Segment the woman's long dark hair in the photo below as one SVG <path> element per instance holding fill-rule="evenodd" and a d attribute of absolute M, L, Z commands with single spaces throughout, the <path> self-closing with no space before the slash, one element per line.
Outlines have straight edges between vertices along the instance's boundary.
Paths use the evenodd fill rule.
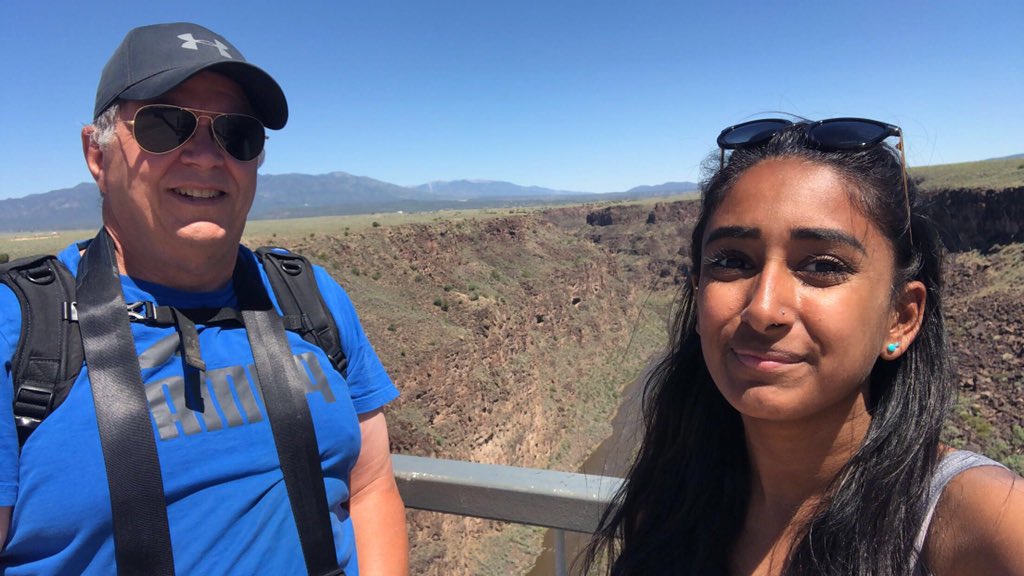
<path fill-rule="evenodd" d="M 914 541 L 923 518 L 922 506 L 936 462 L 941 428 L 956 393 L 947 363 L 941 299 L 941 248 L 934 226 L 920 211 L 912 182 L 909 186 L 911 209 L 909 224 L 904 200 L 903 169 L 898 153 L 885 144 L 861 151 L 819 151 L 808 142 L 801 123 L 780 132 L 762 147 L 736 150 L 720 170 L 716 155 L 712 174 L 702 182 L 702 209 L 691 239 L 692 272 L 699 275 L 704 231 L 710 218 L 741 175 L 757 163 L 770 158 L 795 158 L 832 168 L 853 188 L 853 201 L 893 245 L 895 256 L 893 299 L 908 280 L 921 280 L 928 292 L 920 333 L 902 356 L 893 361 L 877 360 L 871 374 L 869 405 L 872 420 L 862 446 L 836 476 L 809 522 L 799 532 L 782 572 L 787 575 L 911 575 L 915 561 Z M 683 284 L 668 352 L 649 377 L 643 396 L 644 438 L 623 487 L 602 518 L 600 529 L 579 561 L 583 573 L 589 573 L 605 561 L 609 575 L 728 574 L 731 551 L 745 522 L 751 474 L 741 418 L 718 391 L 707 370 L 695 326 L 697 304 L 691 284 Z"/>

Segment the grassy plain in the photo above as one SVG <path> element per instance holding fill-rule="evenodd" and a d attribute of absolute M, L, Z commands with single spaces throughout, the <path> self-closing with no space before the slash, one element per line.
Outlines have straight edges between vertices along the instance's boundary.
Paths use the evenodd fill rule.
<path fill-rule="evenodd" d="M 65 230 L 61 231 L 32 233 L 0 233 L 0 254 L 7 254 L 11 260 L 25 256 L 40 254 L 55 254 L 73 242 L 92 237 L 96 234 L 96 230 Z"/>
<path fill-rule="evenodd" d="M 1024 158 L 1005 159 L 949 164 L 911 168 L 910 174 L 922 189 L 932 191 L 944 189 L 963 188 L 1000 189 L 1024 186 Z"/>
<path fill-rule="evenodd" d="M 486 208 L 463 210 L 445 210 L 425 212 L 401 212 L 311 217 L 288 219 L 249 220 L 242 242 L 253 247 L 261 245 L 253 241 L 272 244 L 275 238 L 296 238 L 329 234 L 343 235 L 374 227 L 385 226 L 391 227 L 407 224 L 427 224 L 447 221 L 456 222 L 469 219 L 476 220 L 516 215 L 525 215 L 550 208 L 550 206 L 525 206 L 510 208 Z M 0 254 L 7 254 L 10 259 L 39 254 L 55 254 L 72 243 L 93 237 L 96 232 L 93 228 L 76 230 L 0 233 Z M 596 208 L 624 204 L 634 204 L 649 206 L 659 202 L 669 202 L 694 196 L 690 194 L 633 201 L 615 201 L 591 202 L 584 204 Z"/>

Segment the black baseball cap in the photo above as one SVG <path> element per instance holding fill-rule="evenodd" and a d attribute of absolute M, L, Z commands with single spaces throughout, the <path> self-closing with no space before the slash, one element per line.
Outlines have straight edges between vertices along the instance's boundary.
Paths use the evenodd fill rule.
<path fill-rule="evenodd" d="M 169 23 L 138 27 L 129 32 L 103 69 L 97 91 L 94 118 L 98 117 L 117 100 L 148 100 L 164 94 L 200 71 L 209 70 L 231 78 L 243 88 L 255 110 L 255 114 L 268 129 L 280 129 L 286 124 L 288 116 L 287 101 L 281 88 L 271 76 L 260 68 L 247 62 L 241 53 L 221 36 L 202 26 L 190 23 Z"/>

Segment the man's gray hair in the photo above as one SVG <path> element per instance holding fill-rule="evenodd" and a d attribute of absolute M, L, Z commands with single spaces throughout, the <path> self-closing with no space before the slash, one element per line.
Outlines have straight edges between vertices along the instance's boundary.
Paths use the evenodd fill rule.
<path fill-rule="evenodd" d="M 115 102 L 93 121 L 94 129 L 90 135 L 92 142 L 98 145 L 101 149 L 105 149 L 112 141 L 114 137 L 114 133 L 118 115 L 119 104 Z"/>
<path fill-rule="evenodd" d="M 98 145 L 101 149 L 105 149 L 114 139 L 115 129 L 118 119 L 119 103 L 115 102 L 99 116 L 94 120 L 93 125 L 94 129 L 90 136 L 92 142 Z M 261 167 L 265 159 L 266 149 L 263 149 L 257 159 L 257 167 Z"/>

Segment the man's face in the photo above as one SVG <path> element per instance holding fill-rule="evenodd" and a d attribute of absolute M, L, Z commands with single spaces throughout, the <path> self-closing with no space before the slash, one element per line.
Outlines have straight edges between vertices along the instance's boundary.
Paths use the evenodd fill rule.
<path fill-rule="evenodd" d="M 153 101 L 129 101 L 121 103 L 113 141 L 101 149 L 86 149 L 87 161 L 103 196 L 103 220 L 121 249 L 126 262 L 154 262 L 173 255 L 192 255 L 209 252 L 219 254 L 237 249 L 255 193 L 258 161 L 241 162 L 229 155 L 213 139 L 209 118 L 202 117 L 192 139 L 169 153 L 155 154 L 143 150 L 134 139 L 129 121 L 142 105 L 158 103 L 214 112 L 253 113 L 242 87 L 226 77 L 210 72 L 201 72 Z"/>

